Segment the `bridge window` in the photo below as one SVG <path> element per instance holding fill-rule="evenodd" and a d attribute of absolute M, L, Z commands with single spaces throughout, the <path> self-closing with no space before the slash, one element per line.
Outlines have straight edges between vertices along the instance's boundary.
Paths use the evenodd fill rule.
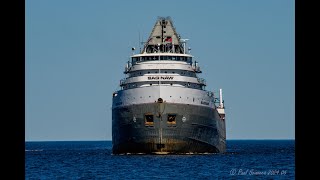
<path fill-rule="evenodd" d="M 134 62 L 139 61 L 140 57 L 133 57 L 132 60 Z"/>

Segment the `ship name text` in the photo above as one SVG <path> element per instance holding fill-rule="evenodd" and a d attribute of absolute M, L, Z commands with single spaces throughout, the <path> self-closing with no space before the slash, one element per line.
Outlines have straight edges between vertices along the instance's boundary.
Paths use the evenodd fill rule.
<path fill-rule="evenodd" d="M 175 78 L 172 76 L 152 76 L 147 78 L 149 79 L 147 80 L 160 80 L 158 79 L 163 80 L 172 80 Z"/>

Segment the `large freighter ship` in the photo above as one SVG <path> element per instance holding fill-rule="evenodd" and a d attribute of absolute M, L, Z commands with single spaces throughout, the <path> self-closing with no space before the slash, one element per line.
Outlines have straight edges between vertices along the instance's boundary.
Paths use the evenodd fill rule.
<path fill-rule="evenodd" d="M 127 77 L 119 81 L 121 89 L 113 93 L 112 117 L 112 141 L 113 145 L 112 150 L 112 154 L 175 154 L 198 153 L 222 153 L 226 151 L 226 133 L 224 103 L 222 99 L 222 92 L 221 88 L 217 98 L 213 92 L 205 90 L 206 83 L 204 79 L 198 77 L 198 73 L 201 73 L 198 63 L 190 53 L 190 49 L 186 49 L 186 39 L 182 39 L 175 29 L 172 21 L 170 17 L 159 17 L 156 22 L 148 39 L 143 48 L 138 54 L 134 54 L 134 48 L 132 48 L 133 53 L 126 65 L 124 73 Z"/>

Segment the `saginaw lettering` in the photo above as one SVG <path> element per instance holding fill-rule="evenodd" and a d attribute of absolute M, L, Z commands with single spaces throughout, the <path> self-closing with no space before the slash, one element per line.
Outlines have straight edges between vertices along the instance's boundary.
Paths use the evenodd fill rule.
<path fill-rule="evenodd" d="M 174 77 L 170 76 L 159 76 L 161 77 L 157 76 L 152 76 L 147 78 L 149 79 L 147 80 L 160 80 L 158 79 L 163 80 L 173 80 Z"/>

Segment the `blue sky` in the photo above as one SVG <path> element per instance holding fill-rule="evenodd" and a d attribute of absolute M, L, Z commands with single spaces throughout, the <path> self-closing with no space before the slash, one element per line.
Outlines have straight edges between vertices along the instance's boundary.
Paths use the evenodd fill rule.
<path fill-rule="evenodd" d="M 145 41 L 149 35 L 158 16 L 170 16 L 178 33 L 184 38 L 190 39 L 187 45 L 192 48 L 192 52 L 204 72 L 199 76 L 207 80 L 207 89 L 217 92 L 219 88 L 223 89 L 226 108 L 227 139 L 294 139 L 295 135 L 295 38 L 295 13 L 294 0 L 264 0 L 218 1 L 210 0 L 188 1 L 159 1 L 141 0 L 137 1 L 75 0 L 27 0 L 25 18 L 26 22 L 25 33 L 26 40 L 25 47 L 25 83 L 25 137 L 26 141 L 85 140 L 111 140 L 111 115 L 112 93 L 119 88 L 119 80 L 124 77 L 123 71 L 127 60 L 131 54 L 131 46 L 139 47 L 139 34 Z"/>

